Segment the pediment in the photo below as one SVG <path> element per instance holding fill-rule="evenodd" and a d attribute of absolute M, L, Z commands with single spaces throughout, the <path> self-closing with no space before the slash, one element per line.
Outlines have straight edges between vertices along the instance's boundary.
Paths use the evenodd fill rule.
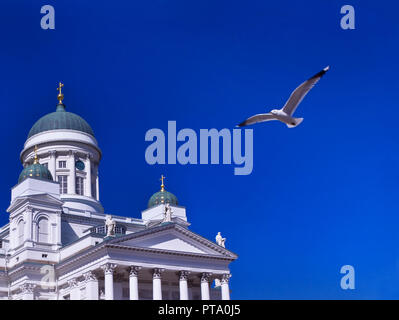
<path fill-rule="evenodd" d="M 61 206 L 64 204 L 61 200 L 54 197 L 50 195 L 45 193 L 41 193 L 41 194 L 28 195 L 24 196 L 20 196 L 14 199 L 14 200 L 11 204 L 7 210 L 7 212 L 14 210 L 20 206 L 26 204 L 24 203 L 41 204 L 51 206 Z"/>
<path fill-rule="evenodd" d="M 128 240 L 121 244 L 129 246 L 133 246 L 147 248 L 159 249 L 176 251 L 180 251 L 194 253 L 210 253 L 205 250 L 194 244 L 186 239 L 183 239 L 175 234 L 171 233 L 164 233 L 153 236 L 150 236 L 143 239 L 138 239 Z"/>
<path fill-rule="evenodd" d="M 183 227 L 173 223 L 167 225 L 163 225 L 148 229 L 124 236 L 118 239 L 111 240 L 111 244 L 117 244 L 121 246 L 163 250 L 168 252 L 173 251 L 182 253 L 197 254 L 213 256 L 218 256 L 235 259 L 237 255 L 200 236 Z"/>

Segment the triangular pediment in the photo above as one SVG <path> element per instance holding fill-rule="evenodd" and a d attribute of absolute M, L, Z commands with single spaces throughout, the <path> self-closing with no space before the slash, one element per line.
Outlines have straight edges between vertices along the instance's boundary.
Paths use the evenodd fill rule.
<path fill-rule="evenodd" d="M 206 239 L 175 223 L 168 224 L 151 228 L 111 240 L 110 243 L 128 247 L 135 247 L 159 250 L 169 252 L 171 251 L 190 254 L 196 254 L 222 257 L 235 259 L 236 255 L 228 250 Z"/>
<path fill-rule="evenodd" d="M 210 253 L 202 248 L 198 247 L 191 241 L 187 241 L 187 239 L 183 239 L 176 234 L 167 232 L 163 232 L 163 233 L 156 235 L 143 238 L 128 240 L 122 244 L 130 246 L 129 245 L 138 247 L 158 249 L 177 251 L 181 251 L 193 253 Z"/>
<path fill-rule="evenodd" d="M 59 199 L 56 198 L 51 195 L 44 193 L 40 193 L 42 194 L 24 195 L 20 196 L 14 199 L 13 201 L 7 210 L 7 212 L 9 212 L 18 207 L 25 204 L 25 203 L 40 204 L 50 206 L 62 206 L 63 202 Z"/>

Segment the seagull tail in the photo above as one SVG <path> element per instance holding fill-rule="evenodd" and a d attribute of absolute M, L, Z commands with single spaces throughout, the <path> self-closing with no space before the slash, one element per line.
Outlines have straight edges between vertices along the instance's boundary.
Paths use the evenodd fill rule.
<path fill-rule="evenodd" d="M 299 125 L 304 119 L 305 118 L 293 118 L 294 123 L 293 121 L 293 123 L 286 123 L 287 127 L 289 128 L 293 128 Z"/>

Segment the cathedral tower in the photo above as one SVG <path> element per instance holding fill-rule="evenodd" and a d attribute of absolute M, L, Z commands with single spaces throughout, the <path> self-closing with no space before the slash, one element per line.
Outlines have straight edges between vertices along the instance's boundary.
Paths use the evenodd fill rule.
<path fill-rule="evenodd" d="M 34 159 L 34 147 L 38 146 L 39 151 L 37 156 L 40 164 L 47 167 L 52 176 L 54 181 L 59 182 L 60 196 L 65 206 L 79 211 L 102 212 L 104 211 L 99 199 L 98 165 L 101 159 L 101 151 L 95 138 L 93 130 L 85 120 L 76 114 L 66 111 L 66 107 L 63 101 L 64 96 L 62 92 L 63 83 L 60 83 L 58 89 L 58 104 L 55 111 L 44 116 L 37 121 L 30 130 L 22 151 L 20 155 L 20 159 L 24 167 L 33 163 Z"/>

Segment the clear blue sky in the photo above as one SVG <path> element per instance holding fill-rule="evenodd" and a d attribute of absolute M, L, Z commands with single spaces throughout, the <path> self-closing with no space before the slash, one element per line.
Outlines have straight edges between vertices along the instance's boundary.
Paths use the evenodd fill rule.
<path fill-rule="evenodd" d="M 167 175 L 166 188 L 175 194 L 187 211 L 192 230 L 212 240 L 219 230 L 227 239 L 226 246 L 240 256 L 231 266 L 232 297 L 238 299 L 330 299 L 399 298 L 399 153 L 398 65 L 398 4 L 392 1 L 209 1 L 205 0 L 121 1 L 7 1 L 0 3 L 0 91 L 2 118 L 0 129 L 2 170 L 0 189 L 1 225 L 9 220 L 6 210 L 10 200 L 10 188 L 15 185 L 22 167 L 18 157 L 30 128 L 39 117 L 55 110 L 57 82 L 63 81 L 67 109 L 84 117 L 93 127 L 103 153 L 100 169 L 100 192 L 102 203 L 108 213 L 138 217 L 151 195 L 159 189 L 159 175 Z M 254 126 L 254 169 L 250 176 L 234 176 L 232 166 L 191 165 L 148 165 L 145 161 L 145 132 L 152 128 L 167 129 L 167 120 L 176 120 L 178 129 L 231 128 L 250 115 L 282 106 L 294 87 L 327 65 L 332 68 L 303 101 L 296 114 L 306 120 L 297 128 L 289 129 L 277 121 Z M 354 265 L 356 272 L 356 289 L 349 292 L 340 289 L 340 267 L 346 264 Z M 340 29 L 340 7 L 346 4 L 354 5 L 356 12 L 356 30 Z M 55 5 L 56 30 L 41 30 L 40 6 L 46 4 Z"/>

